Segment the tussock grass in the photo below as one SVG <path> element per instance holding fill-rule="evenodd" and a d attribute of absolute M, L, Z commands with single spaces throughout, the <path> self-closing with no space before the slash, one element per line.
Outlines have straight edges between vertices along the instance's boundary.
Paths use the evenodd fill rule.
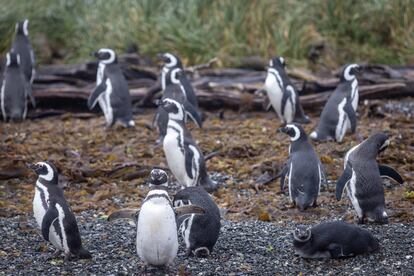
<path fill-rule="evenodd" d="M 51 62 L 52 58 L 63 59 L 65 63 L 86 59 L 91 51 L 101 47 L 111 47 L 123 52 L 130 44 L 137 44 L 142 52 L 152 55 L 162 51 L 172 51 L 181 55 L 186 62 L 194 63 L 203 62 L 217 55 L 223 61 L 223 65 L 229 65 L 240 57 L 255 55 L 267 58 L 274 55 L 281 55 L 289 58 L 290 63 L 307 64 L 310 49 L 320 45 L 324 46 L 317 62 L 333 67 L 349 61 L 400 64 L 414 62 L 414 0 L 369 0 L 365 1 L 313 0 L 304 1 L 296 0 L 285 1 L 265 0 L 225 0 L 215 1 L 193 0 L 174 1 L 168 0 L 38 0 L 34 1 L 18 0 L 0 0 L 0 51 L 4 53 L 10 46 L 15 22 L 20 19 L 27 18 L 31 20 L 30 33 L 37 55 L 44 62 Z"/>

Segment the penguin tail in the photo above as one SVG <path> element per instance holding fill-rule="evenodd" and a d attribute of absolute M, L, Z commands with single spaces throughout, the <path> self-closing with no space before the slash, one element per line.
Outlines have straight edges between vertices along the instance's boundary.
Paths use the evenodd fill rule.
<path fill-rule="evenodd" d="M 92 257 L 92 256 L 89 251 L 88 251 L 82 247 L 81 247 L 77 254 L 77 256 L 81 259 L 91 259 Z"/>

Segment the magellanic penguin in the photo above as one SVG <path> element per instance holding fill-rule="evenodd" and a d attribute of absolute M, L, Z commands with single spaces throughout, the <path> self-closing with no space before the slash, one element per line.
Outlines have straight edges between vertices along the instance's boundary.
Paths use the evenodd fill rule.
<path fill-rule="evenodd" d="M 138 255 L 145 264 L 156 266 L 167 266 L 172 264 L 177 254 L 178 248 L 177 217 L 191 213 L 205 213 L 201 207 L 193 205 L 183 206 L 174 208 L 168 193 L 168 176 L 165 171 L 158 169 L 153 169 L 150 174 L 149 181 L 150 190 L 142 204 L 140 210 L 125 209 L 112 213 L 107 219 L 111 221 L 122 218 L 131 219 L 136 222 L 137 228 L 136 246 Z"/>
<path fill-rule="evenodd" d="M 289 157 L 282 170 L 280 182 L 280 188 L 283 193 L 286 175 L 288 180 L 290 200 L 302 211 L 311 206 L 315 207 L 317 204 L 317 198 L 319 194 L 322 181 L 324 181 L 325 177 L 324 171 L 321 163 L 315 151 L 310 143 L 304 130 L 299 124 L 288 124 L 284 127 L 278 130 L 290 136 L 291 142 L 289 149 Z"/>
<path fill-rule="evenodd" d="M 283 124 L 294 122 L 304 124 L 310 123 L 309 117 L 305 115 L 302 106 L 301 107 L 299 96 L 291 82 L 285 70 L 286 65 L 284 59 L 281 57 L 274 57 L 276 58 L 270 59 L 264 86 L 263 90 L 267 92 L 271 104 L 281 120 Z"/>
<path fill-rule="evenodd" d="M 34 216 L 44 239 L 54 245 L 57 250 L 55 255 L 63 251 L 65 254 L 65 260 L 67 260 L 73 255 L 82 259 L 91 258 L 91 254 L 87 250 L 83 248 L 80 235 L 75 217 L 70 208 L 64 196 L 63 191 L 58 185 L 58 173 L 56 168 L 51 162 L 40 162 L 28 166 L 33 169 L 38 176 L 35 188 L 35 194 L 33 202 L 33 208 Z"/>
<path fill-rule="evenodd" d="M 27 114 L 27 98 L 29 97 L 33 106 L 35 106 L 34 98 L 33 98 L 29 81 L 25 77 L 23 72 L 21 69 L 20 56 L 12 50 L 11 52 L 7 53 L 6 60 L 6 67 L 4 71 L 3 80 L 1 85 L 0 96 L 2 116 L 4 121 L 10 120 L 11 121 L 20 121 L 25 119 Z"/>
<path fill-rule="evenodd" d="M 203 187 L 188 187 L 178 192 L 174 197 L 174 205 L 175 207 L 194 204 L 203 208 L 205 212 L 204 214 L 192 214 L 181 217 L 178 223 L 183 238 L 185 243 L 188 255 L 193 254 L 198 257 L 206 257 L 212 252 L 213 248 L 216 243 L 219 236 L 221 226 L 220 219 L 220 212 L 218 207 L 210 195 L 205 190 Z"/>
<path fill-rule="evenodd" d="M 35 58 L 34 54 L 29 38 L 29 30 L 28 32 L 29 19 L 24 19 L 26 20 L 16 23 L 15 33 L 15 37 L 12 45 L 12 49 L 20 56 L 21 66 L 23 72 L 27 80 L 32 84 L 35 76 Z"/>
<path fill-rule="evenodd" d="M 99 59 L 96 82 L 97 82 L 96 87 L 88 99 L 88 106 L 91 110 L 98 102 L 104 114 L 106 121 L 107 127 L 111 127 L 118 119 L 125 127 L 131 127 L 135 125 L 132 116 L 132 105 L 127 82 L 117 62 L 117 57 L 114 51 L 110 49 L 103 48 L 92 54 Z"/>
<path fill-rule="evenodd" d="M 331 222 L 323 222 L 313 227 L 309 227 L 301 225 L 296 228 L 293 233 L 293 242 L 295 254 L 303 258 L 327 259 L 328 258 L 341 258 L 350 257 L 361 254 L 375 252 L 379 247 L 379 242 L 370 232 L 357 226 L 341 221 L 333 221 Z"/>
<path fill-rule="evenodd" d="M 340 201 L 344 189 L 346 186 L 348 195 L 356 212 L 359 219 L 358 223 L 364 223 L 365 217 L 379 223 L 388 223 L 388 217 L 385 208 L 385 203 L 384 190 L 381 177 L 388 177 L 402 184 L 404 179 L 392 168 L 388 166 L 378 164 L 376 160 L 377 155 L 388 147 L 390 142 L 387 135 L 383 133 L 376 133 L 365 140 L 360 144 L 354 147 L 347 152 L 344 162 L 344 171 L 338 181 L 336 187 L 336 199 Z"/>
<path fill-rule="evenodd" d="M 321 141 L 328 140 L 334 140 L 341 143 L 347 131 L 349 128 L 353 134 L 355 132 L 357 124 L 357 119 L 356 112 L 359 98 L 358 89 L 358 83 L 355 74 L 359 67 L 357 64 L 346 65 L 342 72 L 339 84 L 333 93 L 332 93 L 324 107 L 317 128 L 309 135 L 312 139 Z"/>
<path fill-rule="evenodd" d="M 178 79 L 180 87 L 183 93 L 191 105 L 198 109 L 198 101 L 196 95 L 192 86 L 188 79 L 183 67 L 181 60 L 177 56 L 170 53 L 158 54 L 158 56 L 164 63 L 161 73 L 161 85 L 163 92 L 167 85 L 168 75 L 167 77 L 168 72 L 172 70 L 177 68 L 183 70 Z"/>
<path fill-rule="evenodd" d="M 165 76 L 166 80 L 166 84 L 161 101 L 165 99 L 172 99 L 178 102 L 183 105 L 184 109 L 186 115 L 185 118 L 190 117 L 195 123 L 198 127 L 202 128 L 202 121 L 201 114 L 193 104 L 189 102 L 186 96 L 183 91 L 180 87 L 180 79 L 183 73 L 182 69 L 175 68 L 168 71 Z M 162 142 L 167 130 L 168 119 L 168 115 L 163 108 L 159 106 L 154 120 L 157 124 L 160 138 L 158 139 Z"/>
<path fill-rule="evenodd" d="M 161 105 L 162 107 L 168 115 L 168 121 L 166 134 L 163 141 L 163 146 L 168 165 L 171 171 L 181 185 L 185 187 L 202 186 L 209 192 L 215 191 L 217 185 L 210 178 L 206 169 L 204 156 L 189 132 L 185 125 L 184 116 L 184 108 L 180 103 L 172 99 L 167 98 L 162 101 Z"/>

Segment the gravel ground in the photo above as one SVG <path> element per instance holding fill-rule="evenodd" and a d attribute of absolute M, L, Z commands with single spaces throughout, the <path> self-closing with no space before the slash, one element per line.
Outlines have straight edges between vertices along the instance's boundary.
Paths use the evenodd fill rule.
<path fill-rule="evenodd" d="M 223 220 L 221 235 L 212 255 L 205 259 L 187 258 L 184 254 L 184 248 L 181 246 L 174 264 L 170 269 L 170 275 L 289 275 L 335 275 L 339 274 L 370 275 L 414 275 L 414 224 L 366 225 L 381 242 L 381 250 L 371 255 L 364 255 L 349 259 L 320 261 L 314 260 L 305 260 L 294 256 L 290 233 L 296 223 L 270 223 L 255 221 L 237 223 Z M 93 255 L 93 259 L 64 262 L 63 257 L 51 260 L 46 260 L 49 255 L 53 253 L 53 249 L 47 246 L 35 228 L 35 220 L 21 216 L 0 219 L 1 242 L 0 253 L 0 275 L 7 275 L 129 275 L 142 275 L 143 265 L 136 254 L 135 243 L 135 227 L 126 221 L 106 222 L 105 216 L 93 215 L 87 212 L 83 212 L 77 216 L 84 245 Z M 161 275 L 166 274 L 162 269 L 148 268 L 147 275 Z"/>

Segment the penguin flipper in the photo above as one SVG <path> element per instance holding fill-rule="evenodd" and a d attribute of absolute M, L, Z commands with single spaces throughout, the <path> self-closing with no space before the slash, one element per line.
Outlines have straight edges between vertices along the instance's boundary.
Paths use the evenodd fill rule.
<path fill-rule="evenodd" d="M 181 216 L 191 214 L 204 214 L 205 212 L 205 210 L 201 207 L 197 205 L 181 205 L 183 206 L 175 207 L 174 206 L 174 210 L 177 216 Z"/>
<path fill-rule="evenodd" d="M 193 105 L 188 101 L 186 100 L 183 105 L 184 107 L 185 112 L 188 117 L 190 117 L 199 128 L 202 128 L 202 120 L 200 114 L 194 105 Z"/>
<path fill-rule="evenodd" d="M 337 182 L 336 187 L 336 198 L 338 201 L 341 200 L 343 191 L 345 187 L 348 183 L 350 180 L 352 176 L 352 168 L 348 161 L 348 163 L 344 171 L 341 176 Z"/>
<path fill-rule="evenodd" d="M 281 193 L 283 193 L 285 181 L 286 176 L 289 170 L 290 162 L 287 162 L 284 166 L 281 173 L 280 178 L 280 189 Z"/>
<path fill-rule="evenodd" d="M 286 104 L 287 102 L 291 97 L 291 95 L 290 90 L 287 90 L 283 93 L 281 105 L 282 109 L 281 112 L 282 116 L 284 116 L 286 108 Z"/>
<path fill-rule="evenodd" d="M 378 164 L 378 166 L 381 178 L 382 177 L 386 177 L 391 179 L 399 183 L 399 184 L 403 184 L 404 182 L 404 181 L 400 174 L 393 168 L 389 166 L 383 165 Z"/>
<path fill-rule="evenodd" d="M 89 109 L 95 108 L 94 107 L 98 101 L 100 95 L 105 91 L 106 91 L 107 86 L 106 85 L 106 81 L 104 78 L 101 83 L 97 86 L 95 88 L 92 93 L 91 93 L 87 104 Z"/>
<path fill-rule="evenodd" d="M 193 164 L 194 154 L 192 150 L 192 148 L 191 150 L 188 144 L 184 147 L 188 150 L 185 150 L 185 168 L 188 176 L 192 179 L 194 177 L 192 172 Z"/>
<path fill-rule="evenodd" d="M 136 221 L 136 219 L 139 212 L 139 209 L 123 209 L 116 211 L 109 215 L 110 216 L 106 219 L 111 222 L 112 221 L 120 219 L 129 219 L 134 221 L 135 223 Z"/>
<path fill-rule="evenodd" d="M 53 203 L 50 203 L 47 211 L 43 218 L 41 227 L 42 233 L 43 238 L 47 241 L 49 241 L 49 233 L 50 227 L 53 223 L 58 217 L 58 211 Z"/>
<path fill-rule="evenodd" d="M 344 105 L 344 110 L 346 113 L 350 122 L 351 126 L 351 132 L 354 133 L 356 129 L 357 121 L 357 119 L 355 111 L 352 106 L 352 101 L 348 101 L 347 99 L 347 102 L 345 106 Z"/>
<path fill-rule="evenodd" d="M 34 97 L 32 93 L 32 89 L 30 84 L 27 80 L 25 83 L 25 87 L 26 95 L 30 98 L 31 104 L 33 108 L 36 108 L 36 103 Z"/>

